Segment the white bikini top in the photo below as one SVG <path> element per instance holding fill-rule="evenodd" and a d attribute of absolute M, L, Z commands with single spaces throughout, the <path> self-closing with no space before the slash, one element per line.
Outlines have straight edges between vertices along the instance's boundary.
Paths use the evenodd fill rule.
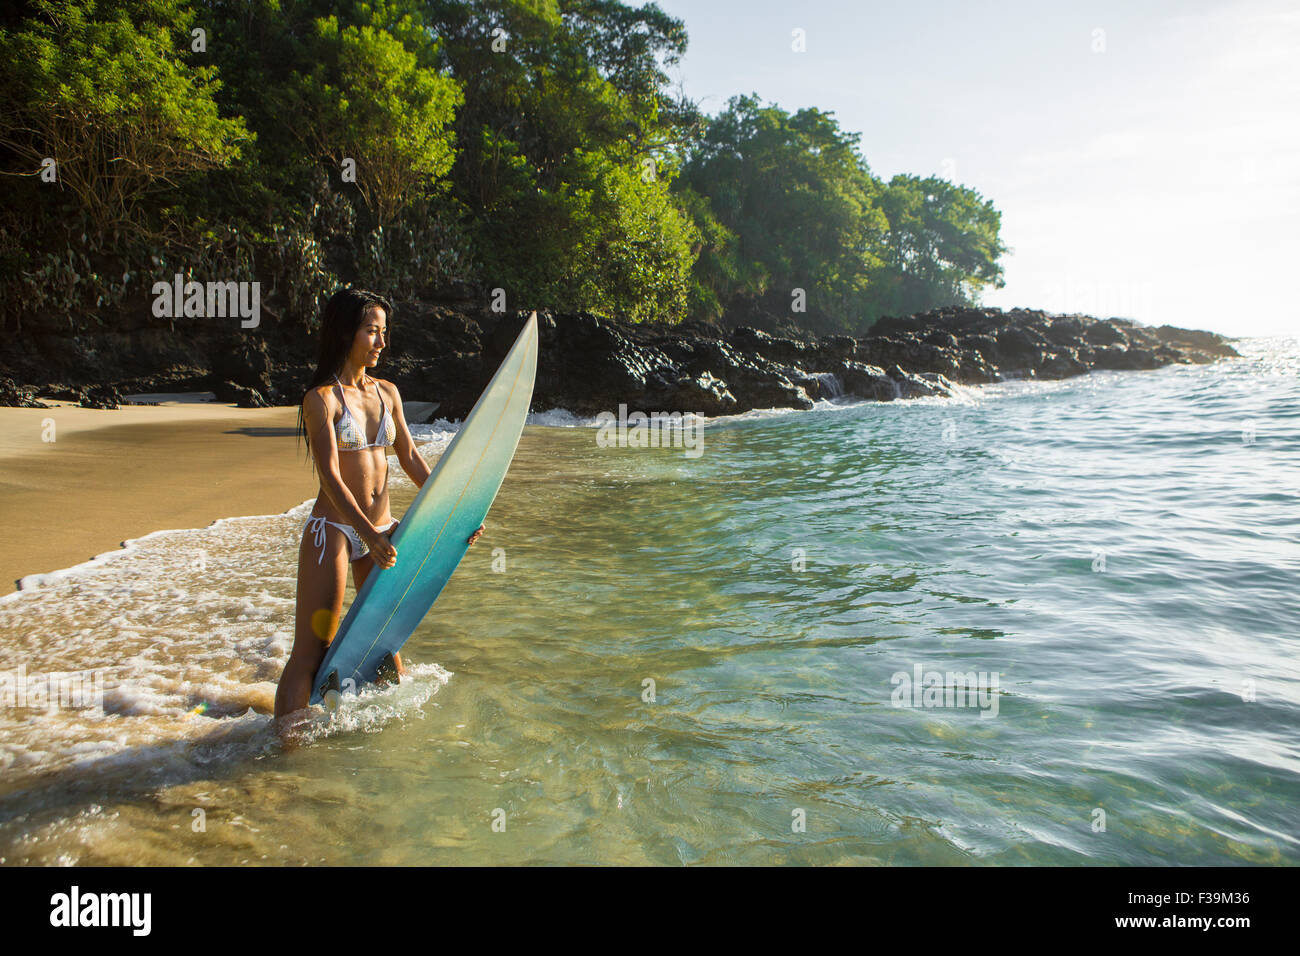
<path fill-rule="evenodd" d="M 340 399 L 343 405 L 343 413 L 335 424 L 337 444 L 340 451 L 362 450 L 373 447 L 388 447 L 393 445 L 396 437 L 396 428 L 376 383 L 376 391 L 379 395 L 382 410 L 382 414 L 375 443 L 367 443 L 364 435 L 356 420 L 349 410 L 344 397 L 341 383 L 335 375 L 335 380 L 339 387 Z"/>

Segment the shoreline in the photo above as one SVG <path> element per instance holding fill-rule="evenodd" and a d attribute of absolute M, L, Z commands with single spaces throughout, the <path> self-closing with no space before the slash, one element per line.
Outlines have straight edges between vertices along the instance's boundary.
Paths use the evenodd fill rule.
<path fill-rule="evenodd" d="M 127 550 L 127 543 L 159 532 L 206 528 L 223 519 L 281 515 L 315 498 L 320 489 L 296 436 L 297 406 L 249 408 L 213 401 L 211 391 L 125 395 L 131 404 L 112 410 L 84 408 L 72 402 L 48 400 L 49 408 L 0 407 L 0 496 L 5 513 L 25 519 L 11 522 L 10 545 L 0 557 L 1 601 L 28 589 L 17 586 L 21 579 L 67 571 Z M 408 402 L 408 422 L 421 425 L 432 415 L 432 403 Z M 706 415 L 706 420 L 745 418 L 757 412 L 798 412 L 806 409 L 775 407 L 736 414 Z M 869 404 L 873 400 L 844 393 L 835 404 Z M 588 417 L 570 410 L 550 409 L 529 415 L 567 413 L 580 420 Z M 169 488 L 188 488 L 188 495 L 168 495 Z M 44 440 L 49 422 L 53 424 L 55 441 Z M 75 517 L 67 518 L 70 503 Z"/>
<path fill-rule="evenodd" d="M 133 403 L 114 410 L 83 408 L 72 402 L 47 400 L 49 409 L 0 407 L 0 501 L 6 514 L 24 519 L 10 523 L 9 545 L 0 556 L 1 601 L 40 587 L 38 581 L 19 588 L 20 580 L 65 572 L 127 552 L 129 543 L 157 533 L 201 529 L 226 519 L 280 516 L 317 497 L 319 486 L 296 438 L 297 405 L 250 409 L 208 400 L 211 392 L 127 395 Z M 429 404 L 412 402 L 411 424 L 424 424 Z M 54 442 L 41 437 L 52 420 Z M 848 405 L 863 401 L 846 396 Z M 553 415 L 559 409 L 532 414 Z M 188 488 L 186 495 L 168 492 Z"/>
<path fill-rule="evenodd" d="M 1058 380 L 1097 370 L 1149 370 L 1173 364 L 1204 364 L 1239 354 L 1222 334 L 1167 326 L 1149 327 L 1128 319 L 1056 314 L 1038 310 L 950 306 L 908 316 L 879 318 L 864 334 L 819 334 L 773 318 L 769 332 L 755 325 L 720 326 L 698 321 L 630 323 L 585 312 L 538 310 L 540 351 L 534 405 L 593 415 L 620 403 L 714 416 L 772 407 L 811 408 L 817 400 L 848 395 L 879 401 L 951 394 L 954 385 L 986 384 L 1019 377 Z M 7 357 L 8 372 L 0 377 L 0 405 L 29 408 L 46 395 L 97 407 L 111 406 L 123 393 L 207 391 L 242 408 L 273 408 L 296 403 L 313 368 L 303 357 L 301 336 L 274 325 L 256 336 L 226 335 L 216 328 L 196 329 L 191 337 L 163 337 L 170 351 L 141 357 L 115 351 L 113 362 L 77 361 L 75 352 Z M 409 407 L 418 399 L 447 420 L 463 418 L 473 406 L 528 315 L 415 302 L 402 304 L 401 342 L 384 356 L 381 372 L 400 389 Z M 408 421 L 420 421 L 408 407 Z"/>
<path fill-rule="evenodd" d="M 206 527 L 223 518 L 281 514 L 316 496 L 319 486 L 296 438 L 297 407 L 242 409 L 228 404 L 204 402 L 200 394 L 154 396 L 160 405 L 133 405 L 112 411 L 59 403 L 48 409 L 5 408 L 0 411 L 0 498 L 10 519 L 9 545 L 0 557 L 5 596 L 18 593 L 21 578 L 63 571 L 125 549 L 125 543 L 159 531 Z"/>

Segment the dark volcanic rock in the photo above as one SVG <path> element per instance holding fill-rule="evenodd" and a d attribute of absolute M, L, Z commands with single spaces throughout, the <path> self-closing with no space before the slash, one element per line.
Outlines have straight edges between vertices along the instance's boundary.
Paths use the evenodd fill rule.
<path fill-rule="evenodd" d="M 1173 346 L 1191 362 L 1205 364 L 1218 358 L 1235 356 L 1239 354 L 1218 334 L 1205 331 L 1181 329 L 1166 325 L 1149 330 L 1152 337 L 1169 346 Z"/>
<path fill-rule="evenodd" d="M 1086 373 L 1089 369 L 1088 365 L 1081 360 L 1076 349 L 1066 347 L 1054 352 L 1050 353 L 1037 369 L 1039 378 L 1060 379 Z"/>
<path fill-rule="evenodd" d="M 675 363 L 658 348 L 635 343 L 615 325 L 590 313 L 539 314 L 540 353 L 534 399 L 534 408 L 564 408 L 584 416 L 617 409 L 618 404 L 626 402 L 632 410 L 651 384 L 658 392 L 668 389 L 685 376 Z M 491 335 L 491 367 L 495 366 L 516 338 L 526 319 L 524 315 L 503 318 Z"/>
<path fill-rule="evenodd" d="M 233 403 L 242 408 L 255 408 L 270 407 L 268 403 L 258 390 L 246 387 L 227 380 L 216 382 L 212 390 L 219 402 L 226 402 Z"/>
<path fill-rule="evenodd" d="M 1045 354 L 1050 351 L 1051 345 L 1046 338 L 1033 327 L 1011 325 L 999 329 L 996 335 L 997 349 L 1001 363 L 1014 370 L 1029 369 L 1036 369 L 1042 364 Z"/>
<path fill-rule="evenodd" d="M 897 385 L 899 397 L 906 399 L 933 396 L 948 396 L 953 394 L 953 390 L 948 379 L 939 373 L 929 372 L 917 374 L 906 372 L 897 366 L 893 366 L 886 373 Z"/>
<path fill-rule="evenodd" d="M 640 411 L 692 411 L 713 415 L 759 407 L 812 407 L 810 398 L 775 364 L 759 355 L 747 356 L 722 339 L 690 329 L 680 336 L 635 334 L 591 313 L 559 314 L 539 313 L 540 356 L 534 396 L 534 408 L 564 408 L 581 415 L 615 412 L 621 403 Z M 504 316 L 488 337 L 491 373 L 517 336 L 526 316 Z"/>
<path fill-rule="evenodd" d="M 892 401 L 900 396 L 900 391 L 896 382 L 892 379 L 879 367 L 853 361 L 842 363 L 838 370 L 838 374 L 844 384 L 845 391 L 851 395 L 875 401 Z"/>
<path fill-rule="evenodd" d="M 1161 362 L 1152 350 L 1139 347 L 1129 347 L 1122 345 L 1113 345 L 1095 349 L 1093 355 L 1093 368 L 1105 370 L 1149 370 L 1169 363 Z"/>
<path fill-rule="evenodd" d="M 28 385 L 20 385 L 8 377 L 0 377 L 0 406 L 13 407 L 49 408 L 49 405 L 38 400 L 36 396 L 37 389 Z"/>
<path fill-rule="evenodd" d="M 1077 347 L 1082 342 L 1085 325 L 1081 318 L 1077 316 L 1062 316 L 1057 318 L 1049 325 L 1044 334 L 1047 339 L 1054 345 L 1060 347 Z"/>
<path fill-rule="evenodd" d="M 959 385 L 978 385 L 1015 377 L 1059 379 L 1095 370 L 1138 370 L 1178 363 L 1203 363 L 1238 354 L 1222 335 L 1167 326 L 1149 328 L 1125 319 L 1053 314 L 1035 310 L 950 307 L 910 316 L 881 318 L 866 334 L 815 337 L 778 316 L 744 313 L 744 323 L 728 329 L 705 322 L 625 324 L 588 313 L 539 311 L 540 352 L 533 408 L 564 408 L 581 415 L 614 412 L 624 403 L 629 411 L 725 414 L 767 407 L 810 408 L 815 401 L 849 396 L 880 401 L 953 393 Z M 40 408 L 38 393 L 112 408 L 124 393 L 208 390 L 243 407 L 298 403 L 315 367 L 315 334 L 267 315 L 256 332 L 228 323 L 152 319 L 145 303 L 139 311 L 97 332 L 59 333 L 47 330 L 23 339 L 0 340 L 0 365 L 13 379 L 0 379 L 0 403 Z M 428 303 L 400 303 L 390 321 L 390 344 L 374 374 L 395 382 L 405 400 L 438 402 L 437 416 L 455 420 L 467 414 L 527 319 L 527 311 L 501 316 L 476 307 L 461 295 Z"/>
<path fill-rule="evenodd" d="M 698 375 L 708 372 L 721 378 L 735 394 L 742 395 L 744 408 L 778 407 L 811 408 L 813 403 L 799 386 L 795 385 L 780 366 L 761 356 L 747 356 L 727 343 L 716 339 L 700 338 L 688 343 L 681 343 L 682 364 L 691 375 Z"/>
<path fill-rule="evenodd" d="M 79 403 L 81 407 L 103 409 L 115 409 L 126 402 L 115 386 L 109 384 L 105 385 L 96 385 L 86 388 L 80 396 Z"/>
<path fill-rule="evenodd" d="M 875 337 L 871 336 L 861 339 L 858 344 L 857 354 L 860 360 L 868 364 L 886 367 L 895 364 L 905 369 L 938 371 L 955 378 L 962 377 L 961 363 L 956 353 L 939 346 L 922 341 L 913 332 L 903 332 L 896 335 Z"/>
<path fill-rule="evenodd" d="M 1123 318 L 1098 319 L 1080 315 L 1056 315 L 1034 310 L 1017 309 L 1009 311 L 953 307 L 912 316 L 882 318 L 862 341 L 860 352 L 879 358 L 894 358 L 904 371 L 938 371 L 965 385 L 1004 377 L 1064 378 L 1094 369 L 1138 370 L 1176 363 L 1201 362 L 1238 355 L 1223 336 L 1208 332 L 1164 328 L 1150 329 Z M 910 337 L 944 351 L 943 362 L 917 349 L 901 349 L 898 343 Z M 961 364 L 962 373 L 954 375 L 950 370 L 953 357 Z M 942 336 L 946 333 L 957 339 L 956 349 Z"/>
<path fill-rule="evenodd" d="M 935 394 L 950 396 L 956 393 L 956 389 L 954 383 L 941 374 L 932 372 L 919 373 L 919 377 L 930 384 L 936 390 Z"/>
<path fill-rule="evenodd" d="M 221 344 L 225 347 L 216 349 L 209 360 L 215 382 L 226 381 L 263 394 L 270 392 L 274 364 L 263 339 L 242 336 Z"/>
<path fill-rule="evenodd" d="M 400 376 L 376 371 L 377 376 L 390 378 L 397 386 L 403 398 L 438 402 L 437 417 L 450 420 L 463 419 L 473 407 L 496 367 L 488 368 L 480 352 L 450 352 L 424 362 L 412 362 L 410 371 Z"/>
<path fill-rule="evenodd" d="M 644 399 L 647 409 L 654 411 L 690 410 L 701 414 L 714 416 L 736 412 L 738 403 L 724 382 L 707 372 L 695 376 L 687 376 L 671 379 L 655 374 L 647 383 Z"/>
<path fill-rule="evenodd" d="M 1162 327 L 1155 331 L 1123 319 L 1055 315 L 1039 311 L 952 307 L 907 317 L 883 318 L 864 337 L 829 336 L 818 339 L 795 332 L 775 334 L 745 324 L 727 332 L 704 323 L 623 325 L 588 314 L 540 313 L 542 347 L 535 407 L 563 407 L 582 414 L 616 410 L 620 402 L 643 411 L 692 411 L 717 414 L 761 407 L 810 408 L 812 401 L 846 395 L 881 401 L 953 393 L 957 386 L 1001 381 L 1004 377 L 1065 378 L 1093 369 L 1144 369 L 1177 362 L 1206 361 L 1236 353 L 1221 335 Z M 502 318 L 485 338 L 488 360 L 481 373 L 485 380 L 523 326 L 523 314 Z"/>
<path fill-rule="evenodd" d="M 804 360 L 810 351 L 808 344 L 791 338 L 773 336 L 766 332 L 745 326 L 734 328 L 730 335 L 730 341 L 739 351 L 757 354 L 761 357 L 775 362 L 798 363 Z M 841 336 L 851 343 L 853 339 Z"/>
<path fill-rule="evenodd" d="M 1095 346 L 1108 346 L 1127 345 L 1128 337 L 1121 328 L 1108 322 L 1096 322 L 1083 329 L 1082 338 L 1089 344 Z"/>

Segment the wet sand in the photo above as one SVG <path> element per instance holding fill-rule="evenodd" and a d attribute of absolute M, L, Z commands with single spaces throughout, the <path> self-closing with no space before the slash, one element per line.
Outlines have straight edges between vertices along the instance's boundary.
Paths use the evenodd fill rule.
<path fill-rule="evenodd" d="M 0 408 L 0 511 L 5 517 L 5 546 L 0 552 L 0 593 L 12 593 L 23 576 L 67 568 L 120 546 L 123 541 L 163 529 L 202 528 L 223 517 L 281 513 L 316 495 L 319 487 L 303 444 L 296 437 L 297 407 L 243 409 L 230 404 L 202 401 L 206 393 L 130 396 L 135 400 L 157 400 L 162 404 L 123 406 L 116 410 L 85 409 L 68 402 L 49 402 L 51 409 Z"/>

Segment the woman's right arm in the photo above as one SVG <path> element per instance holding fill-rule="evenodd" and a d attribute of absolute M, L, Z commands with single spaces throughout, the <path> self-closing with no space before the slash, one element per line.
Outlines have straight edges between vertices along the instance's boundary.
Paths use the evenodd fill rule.
<path fill-rule="evenodd" d="M 304 401 L 304 419 L 310 439 L 310 445 L 321 482 L 321 487 L 348 524 L 361 533 L 368 529 L 373 535 L 379 533 L 358 505 L 352 494 L 342 480 L 338 467 L 338 453 L 334 430 L 331 426 L 332 414 L 320 393 L 313 390 L 308 393 Z"/>

